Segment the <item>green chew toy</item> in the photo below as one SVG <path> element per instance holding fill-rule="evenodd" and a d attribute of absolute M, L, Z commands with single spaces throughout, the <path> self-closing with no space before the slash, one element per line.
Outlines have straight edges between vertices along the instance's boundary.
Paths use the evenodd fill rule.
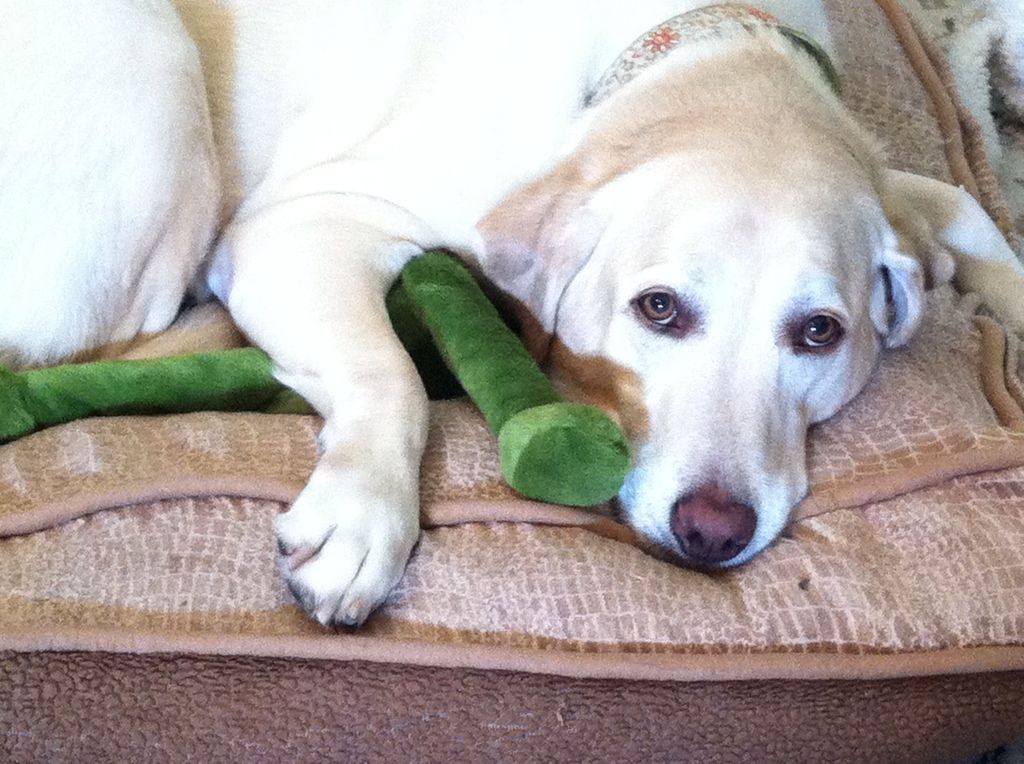
<path fill-rule="evenodd" d="M 416 362 L 431 397 L 450 397 L 462 385 L 498 434 L 501 467 L 508 484 L 528 498 L 586 507 L 610 499 L 621 487 L 630 466 L 629 450 L 621 430 L 600 409 L 562 401 L 515 335 L 506 326 L 466 268 L 444 253 L 429 253 L 410 261 L 389 298 L 389 310 L 397 332 Z M 207 410 L 228 411 L 309 412 L 307 404 L 273 378 L 271 360 L 255 347 L 141 361 L 102 361 L 14 373 L 0 366 L 0 443 L 19 438 L 36 430 L 90 416 L 181 413 Z M 456 376 L 453 380 L 442 367 L 441 357 Z"/>
<path fill-rule="evenodd" d="M 286 398 L 289 393 L 273 376 L 269 356 L 254 347 L 138 361 L 97 361 L 14 373 L 0 365 L 0 443 L 18 438 L 40 429 L 86 417 L 134 414 L 167 414 L 209 410 L 230 411 L 263 410 Z"/>
<path fill-rule="evenodd" d="M 470 273 L 454 259 L 441 253 L 430 253 L 410 261 L 401 274 L 402 285 L 454 374 L 498 434 L 501 469 L 508 483 L 525 496 L 563 504 L 586 506 L 610 499 L 621 488 L 630 465 L 629 449 L 621 429 L 596 407 L 562 401 L 517 337 L 504 325 L 497 311 L 478 286 Z"/>

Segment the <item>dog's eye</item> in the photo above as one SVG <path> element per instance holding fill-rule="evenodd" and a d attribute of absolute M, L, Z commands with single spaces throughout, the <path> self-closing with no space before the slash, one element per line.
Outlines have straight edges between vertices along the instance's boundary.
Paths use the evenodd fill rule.
<path fill-rule="evenodd" d="M 663 291 L 652 291 L 642 294 L 637 302 L 640 311 L 646 319 L 656 324 L 667 325 L 675 318 L 678 312 L 676 299 L 673 294 Z"/>
<path fill-rule="evenodd" d="M 636 313 L 646 324 L 649 329 L 680 339 L 685 337 L 699 328 L 699 320 L 696 311 L 686 300 L 664 287 L 656 287 L 642 293 L 632 301 Z"/>
<path fill-rule="evenodd" d="M 835 345 L 841 338 L 843 334 L 842 325 L 834 316 L 822 313 L 811 316 L 802 325 L 797 345 L 807 349 L 818 350 Z"/>

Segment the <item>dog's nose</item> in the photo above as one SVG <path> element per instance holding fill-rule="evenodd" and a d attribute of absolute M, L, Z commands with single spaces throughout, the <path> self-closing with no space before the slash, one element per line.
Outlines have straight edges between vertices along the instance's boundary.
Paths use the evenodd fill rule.
<path fill-rule="evenodd" d="M 739 502 L 717 485 L 705 485 L 678 500 L 672 512 L 671 528 L 683 552 L 690 561 L 704 565 L 718 564 L 736 557 L 750 542 L 756 526 L 756 512 L 749 506 Z"/>

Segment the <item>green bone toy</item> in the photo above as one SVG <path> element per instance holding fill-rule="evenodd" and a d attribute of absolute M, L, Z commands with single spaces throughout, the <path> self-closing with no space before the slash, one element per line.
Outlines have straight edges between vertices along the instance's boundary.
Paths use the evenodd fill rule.
<path fill-rule="evenodd" d="M 498 435 L 501 470 L 510 486 L 531 499 L 586 507 L 609 499 L 620 490 L 631 461 L 623 431 L 596 407 L 562 401 L 517 337 L 508 329 L 469 272 L 451 256 L 435 251 L 409 261 L 389 299 L 389 310 L 400 338 L 413 356 L 431 395 L 450 393 L 459 385 L 445 376 L 437 350 Z M 181 413 L 206 410 L 230 411 L 309 412 L 307 404 L 273 378 L 270 359 L 255 347 L 141 361 L 102 361 L 14 373 L 0 366 L 0 444 L 43 428 L 91 416 Z"/>

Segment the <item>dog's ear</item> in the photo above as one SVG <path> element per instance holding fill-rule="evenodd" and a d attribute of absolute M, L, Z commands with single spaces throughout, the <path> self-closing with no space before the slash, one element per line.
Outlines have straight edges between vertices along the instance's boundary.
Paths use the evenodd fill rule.
<path fill-rule="evenodd" d="M 925 215 L 916 207 L 914 199 L 903 193 L 898 185 L 887 183 L 892 174 L 883 170 L 878 180 L 878 191 L 885 218 L 881 233 L 871 305 L 872 320 L 885 339 L 886 347 L 895 347 L 905 344 L 913 335 L 919 325 L 924 305 L 924 291 L 948 284 L 954 276 L 955 264 L 953 255 L 937 238 Z"/>
<path fill-rule="evenodd" d="M 897 347 L 906 343 L 914 334 L 920 322 L 924 305 L 925 271 L 918 259 L 905 253 L 899 245 L 899 237 L 894 230 L 885 230 L 880 253 L 876 262 L 870 307 L 871 318 L 877 330 L 884 338 L 886 347 Z"/>
<path fill-rule="evenodd" d="M 885 216 L 897 239 L 896 245 L 899 250 L 917 260 L 921 267 L 926 289 L 933 289 L 948 284 L 954 277 L 956 266 L 952 252 L 941 243 L 927 215 L 929 211 L 921 209 L 916 199 L 903 192 L 901 185 L 892 181 L 893 173 L 887 172 L 881 182 L 880 196 Z"/>
<path fill-rule="evenodd" d="M 962 188 L 910 173 L 888 170 L 882 175 L 880 196 L 887 216 L 907 250 L 922 262 L 928 282 L 933 286 L 944 283 L 954 276 L 959 291 L 976 293 L 1006 326 L 1024 332 L 1024 268 L 998 226 L 972 195 Z"/>
<path fill-rule="evenodd" d="M 550 172 L 508 196 L 487 215 L 478 227 L 484 242 L 484 252 L 481 260 L 484 276 L 511 301 L 510 307 L 520 321 L 522 336 L 527 348 L 538 361 L 543 361 L 548 354 L 562 296 L 573 279 L 589 259 L 604 231 L 606 219 L 592 206 L 593 190 L 583 177 L 578 162 L 568 160 L 554 167 Z"/>

